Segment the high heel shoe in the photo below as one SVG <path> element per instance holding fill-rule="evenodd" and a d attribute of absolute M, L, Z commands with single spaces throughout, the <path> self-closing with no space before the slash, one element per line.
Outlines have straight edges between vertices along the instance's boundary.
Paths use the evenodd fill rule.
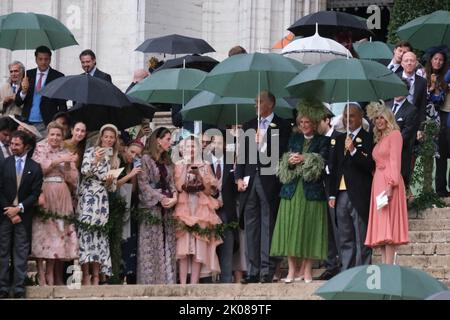
<path fill-rule="evenodd" d="M 299 276 L 294 279 L 296 283 L 297 282 L 302 282 L 300 281 L 304 280 L 304 276 L 302 275 L 300 276 Z"/>
<path fill-rule="evenodd" d="M 294 278 L 290 278 L 286 277 L 283 281 L 285 282 L 283 283 L 289 284 L 294 282 Z"/>
<path fill-rule="evenodd" d="M 310 283 L 314 280 L 312 279 L 306 279 L 305 277 L 304 281 L 306 284 Z"/>

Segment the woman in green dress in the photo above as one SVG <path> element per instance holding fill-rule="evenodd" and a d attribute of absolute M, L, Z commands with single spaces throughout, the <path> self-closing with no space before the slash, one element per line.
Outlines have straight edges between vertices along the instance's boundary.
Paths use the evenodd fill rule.
<path fill-rule="evenodd" d="M 278 169 L 278 176 L 283 184 L 280 194 L 281 199 L 271 245 L 271 256 L 288 257 L 289 272 L 284 282 L 288 283 L 304 279 L 306 283 L 312 282 L 312 266 L 313 260 L 325 260 L 327 255 L 327 208 L 324 184 L 324 173 L 325 161 L 328 157 L 328 138 L 317 134 L 317 126 L 325 111 L 321 102 L 301 102 L 299 106 L 299 114 L 297 118 L 298 132 L 291 135 L 288 151 L 281 158 Z M 300 277 L 296 279 L 297 259 L 303 259 L 303 264 L 300 273 L 305 272 Z"/>

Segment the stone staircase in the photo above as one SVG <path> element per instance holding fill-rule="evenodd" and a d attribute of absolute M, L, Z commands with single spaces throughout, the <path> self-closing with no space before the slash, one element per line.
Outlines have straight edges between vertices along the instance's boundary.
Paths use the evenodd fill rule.
<path fill-rule="evenodd" d="M 420 269 L 450 286 L 450 207 L 445 208 L 438 208 L 428 209 L 420 213 L 412 212 L 409 213 L 409 232 L 410 244 L 399 247 L 397 253 L 397 264 L 404 266 L 408 266 Z M 374 263 L 381 263 L 381 257 L 378 251 L 374 253 Z"/>

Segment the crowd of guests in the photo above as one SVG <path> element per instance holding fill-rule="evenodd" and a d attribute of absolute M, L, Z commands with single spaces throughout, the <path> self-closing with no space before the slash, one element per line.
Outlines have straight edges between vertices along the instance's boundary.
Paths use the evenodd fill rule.
<path fill-rule="evenodd" d="M 62 75 L 50 68 L 51 51 L 41 46 L 35 52 L 37 68 L 24 73 L 23 64 L 11 62 L 9 86 L 2 89 L 3 116 L 0 120 L 0 205 L 4 212 L 0 217 L 0 297 L 8 297 L 10 289 L 15 297 L 23 297 L 28 258 L 36 260 L 38 285 L 64 285 L 65 263 L 77 260 L 82 270 L 81 285 L 97 285 L 113 274 L 109 239 L 102 229 L 109 221 L 111 194 L 119 195 L 126 200 L 128 211 L 137 210 L 144 219 L 138 220 L 128 216 L 123 223 L 123 251 L 121 275 L 127 283 L 152 284 L 198 283 L 207 281 L 217 274 L 219 282 L 269 283 L 278 277 L 277 271 L 283 257 L 287 257 L 288 273 L 283 282 L 313 281 L 312 267 L 315 261 L 326 261 L 327 269 L 318 279 L 328 279 L 341 271 L 371 262 L 373 248 L 380 248 L 383 263 L 393 263 L 397 246 L 408 243 L 407 195 L 415 156 L 415 147 L 423 139 L 425 120 L 439 122 L 441 130 L 436 140 L 436 191 L 446 197 L 450 180 L 446 178 L 448 151 L 449 77 L 446 52 L 439 48 L 430 51 L 424 69 L 418 69 L 417 58 L 408 42 L 399 42 L 394 49 L 394 57 L 387 67 L 404 79 L 410 94 L 387 101 L 372 102 L 363 107 L 357 102 L 347 103 L 342 115 L 342 133 L 330 126 L 334 114 L 326 104 L 312 99 L 299 101 L 293 124 L 273 113 L 277 100 L 269 91 L 262 91 L 256 98 L 260 116 L 242 125 L 243 132 L 256 131 L 254 142 L 234 131 L 234 141 L 225 141 L 222 134 L 187 135 L 176 139 L 168 128 L 160 127 L 151 132 L 140 133 L 127 141 L 114 124 L 105 124 L 90 140 L 85 123 L 71 120 L 62 101 L 42 97 L 39 92 L 47 82 Z M 87 49 L 79 55 L 84 72 L 112 81 L 111 77 L 96 68 L 95 54 Z M 252 145 L 256 148 L 257 159 L 252 159 Z M 368 128 L 363 127 L 364 118 L 371 122 Z M 277 165 L 263 160 L 274 159 Z"/>

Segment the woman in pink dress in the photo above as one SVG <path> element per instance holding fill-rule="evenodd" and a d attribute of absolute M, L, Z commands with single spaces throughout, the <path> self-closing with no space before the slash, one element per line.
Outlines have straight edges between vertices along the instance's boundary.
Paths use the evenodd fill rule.
<path fill-rule="evenodd" d="M 33 159 L 41 165 L 44 175 L 41 199 L 44 212 L 55 214 L 61 217 L 73 217 L 74 212 L 71 191 L 75 191 L 78 180 L 78 171 L 76 167 L 77 155 L 71 153 L 62 147 L 63 141 L 64 128 L 56 122 L 51 122 L 48 126 L 48 138 L 37 144 L 34 154 Z M 39 285 L 64 285 L 63 278 L 62 262 L 78 259 L 79 251 L 77 236 L 74 224 L 69 223 L 63 219 L 52 218 L 44 220 L 34 216 L 32 228 L 32 241 L 31 254 L 37 261 Z"/>
<path fill-rule="evenodd" d="M 217 192 L 217 181 L 209 164 L 201 159 L 201 147 L 198 141 L 194 137 L 190 137 L 181 142 L 182 146 L 183 159 L 176 163 L 174 172 L 175 184 L 178 194 L 178 201 L 175 208 L 174 217 L 180 225 L 193 226 L 198 225 L 201 229 L 212 228 L 222 222 L 217 215 L 215 210 L 219 208 L 219 202 L 211 196 Z M 200 274 L 216 273 L 220 272 L 218 257 L 216 253 L 216 247 L 223 242 L 216 234 L 204 235 L 200 235 L 178 227 L 176 233 L 176 258 L 179 262 L 179 274 L 181 284 L 186 284 L 188 271 L 191 270 L 190 283 L 194 284 L 199 282 Z"/>
<path fill-rule="evenodd" d="M 372 154 L 376 164 L 372 187 L 370 213 L 367 233 L 365 245 L 375 248 L 379 247 L 382 255 L 382 263 L 386 264 L 390 264 L 394 263 L 394 259 L 396 247 L 408 243 L 408 216 L 406 195 L 404 182 L 401 173 L 401 165 L 402 137 L 392 111 L 382 103 L 373 102 L 368 106 L 367 110 L 369 118 L 374 122 L 374 140 L 376 143 Z M 384 192 L 388 199 L 387 205 L 382 206 L 382 201 L 379 201 L 379 206 L 377 206 L 377 198 Z"/>

